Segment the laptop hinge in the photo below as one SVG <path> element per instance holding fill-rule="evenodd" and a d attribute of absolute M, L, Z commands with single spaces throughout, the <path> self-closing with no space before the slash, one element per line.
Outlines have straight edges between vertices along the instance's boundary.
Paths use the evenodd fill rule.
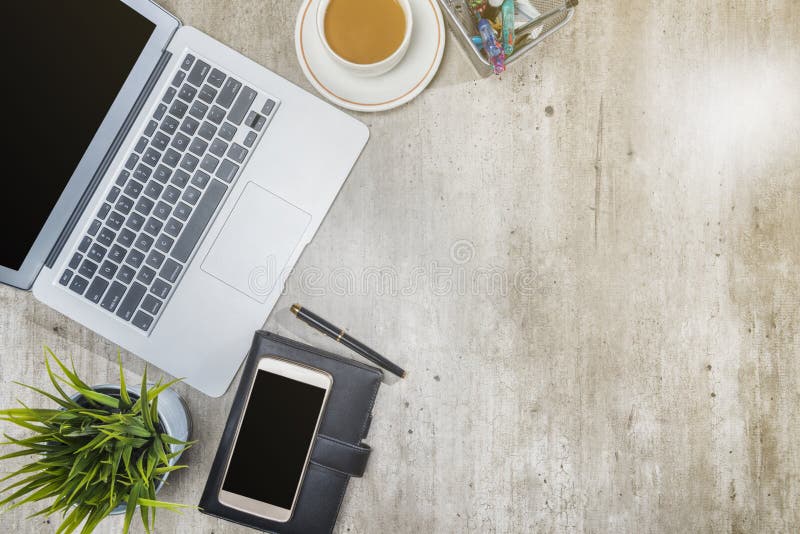
<path fill-rule="evenodd" d="M 44 264 L 51 269 L 85 209 L 118 152 L 123 142 L 136 120 L 172 55 L 170 51 L 164 51 L 129 113 L 100 164 L 76 207 L 58 238 Z"/>

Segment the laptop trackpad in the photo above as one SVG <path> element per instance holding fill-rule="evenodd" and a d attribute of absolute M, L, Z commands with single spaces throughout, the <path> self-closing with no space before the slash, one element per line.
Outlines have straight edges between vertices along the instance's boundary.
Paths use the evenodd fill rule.
<path fill-rule="evenodd" d="M 202 264 L 202 270 L 259 302 L 264 303 L 273 289 L 311 219 L 309 214 L 250 181 L 245 188 Z"/>

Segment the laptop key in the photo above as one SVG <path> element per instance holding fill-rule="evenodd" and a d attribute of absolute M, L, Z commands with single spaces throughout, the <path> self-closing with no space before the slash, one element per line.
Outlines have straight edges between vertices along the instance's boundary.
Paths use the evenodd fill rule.
<path fill-rule="evenodd" d="M 198 121 L 191 117 L 186 117 L 183 121 L 180 127 L 181 132 L 183 132 L 191 136 L 195 134 L 200 124 Z"/>
<path fill-rule="evenodd" d="M 85 278 L 76 275 L 73 279 L 69 286 L 69 289 L 80 295 L 82 295 L 89 283 Z"/>
<path fill-rule="evenodd" d="M 92 241 L 88 236 L 84 236 L 78 248 L 79 252 L 85 253 L 88 249 Z"/>
<path fill-rule="evenodd" d="M 143 184 L 135 180 L 130 180 L 124 191 L 125 195 L 135 200 L 140 195 L 143 188 Z"/>
<path fill-rule="evenodd" d="M 155 181 L 149 181 L 144 190 L 144 195 L 154 200 L 157 200 L 163 190 L 163 186 Z"/>
<path fill-rule="evenodd" d="M 171 258 L 168 258 L 164 264 L 160 272 L 159 271 L 159 276 L 170 282 L 174 283 L 177 279 L 182 269 L 182 266 Z"/>
<path fill-rule="evenodd" d="M 150 234 L 155 237 L 161 230 L 163 226 L 163 223 L 154 217 L 150 217 L 144 227 L 144 231 Z"/>
<path fill-rule="evenodd" d="M 151 136 L 155 131 L 158 126 L 157 122 L 153 120 L 150 120 L 144 131 L 144 135 Z"/>
<path fill-rule="evenodd" d="M 171 183 L 180 188 L 182 188 L 188 183 L 190 175 L 181 169 L 177 169 L 171 181 Z"/>
<path fill-rule="evenodd" d="M 244 141 L 244 145 L 247 147 L 251 148 L 254 144 L 257 138 L 257 134 L 254 132 L 249 132 L 246 137 Z"/>
<path fill-rule="evenodd" d="M 158 250 L 165 253 L 168 253 L 174 243 L 174 239 L 164 234 L 162 234 L 156 241 L 155 247 Z M 160 262 L 159 265 L 160 268 Z"/>
<path fill-rule="evenodd" d="M 215 133 L 216 135 L 217 128 L 210 123 L 206 121 L 202 125 L 199 129 L 198 134 L 199 136 L 208 141 L 214 138 Z"/>
<path fill-rule="evenodd" d="M 148 286 L 154 279 L 156 275 L 155 271 L 147 267 L 142 267 L 137 276 L 136 280 Z"/>
<path fill-rule="evenodd" d="M 109 282 L 103 278 L 97 277 L 92 282 L 85 294 L 86 298 L 95 303 L 99 303 L 106 289 L 108 288 Z"/>
<path fill-rule="evenodd" d="M 169 113 L 179 119 L 182 119 L 188 110 L 188 105 L 180 100 L 175 100 L 170 108 Z"/>
<path fill-rule="evenodd" d="M 111 209 L 111 205 L 107 203 L 104 203 L 99 210 L 97 216 L 100 220 L 104 220 L 110 211 Z"/>
<path fill-rule="evenodd" d="M 167 222 L 164 228 L 164 232 L 173 237 L 177 237 L 184 225 L 175 218 L 171 218 Z"/>
<path fill-rule="evenodd" d="M 117 202 L 115 206 L 116 210 L 124 215 L 129 213 L 133 205 L 133 200 L 123 195 Z"/>
<path fill-rule="evenodd" d="M 118 266 L 110 261 L 106 260 L 100 267 L 99 274 L 104 277 L 108 279 L 112 279 L 118 270 Z"/>
<path fill-rule="evenodd" d="M 148 148 L 146 152 L 142 155 L 142 162 L 146 164 L 151 167 L 155 167 L 159 160 L 161 156 L 160 152 L 159 152 L 153 148 Z"/>
<path fill-rule="evenodd" d="M 59 283 L 63 286 L 67 286 L 74 273 L 70 270 L 65 270 L 62 274 L 59 280 Z"/>
<path fill-rule="evenodd" d="M 200 168 L 209 173 L 213 173 L 216 169 L 219 163 L 219 159 L 210 154 L 206 154 L 200 166 Z"/>
<path fill-rule="evenodd" d="M 83 259 L 83 255 L 79 253 L 76 252 L 71 259 L 69 263 L 69 267 L 74 270 L 78 268 L 82 259 Z"/>
<path fill-rule="evenodd" d="M 119 245 L 113 245 L 110 250 L 108 254 L 108 258 L 114 262 L 118 263 L 122 262 L 126 254 L 126 249 Z"/>
<path fill-rule="evenodd" d="M 165 149 L 169 143 L 170 139 L 167 135 L 159 131 L 154 134 L 151 143 L 152 146 L 161 151 Z"/>
<path fill-rule="evenodd" d="M 135 241 L 134 246 L 143 252 L 148 252 L 152 246 L 154 241 L 152 237 L 145 234 L 140 234 Z"/>
<path fill-rule="evenodd" d="M 198 170 L 192 179 L 192 184 L 201 189 L 205 188 L 211 178 L 208 173 L 201 171 L 203 170 Z"/>
<path fill-rule="evenodd" d="M 210 66 L 202 60 L 197 60 L 188 77 L 187 81 L 198 87 L 201 85 L 210 70 Z"/>
<path fill-rule="evenodd" d="M 221 139 L 217 138 L 212 142 L 209 151 L 213 154 L 218 157 L 223 157 L 228 148 L 229 144 Z"/>
<path fill-rule="evenodd" d="M 156 250 L 152 250 L 148 256 L 146 260 L 146 264 L 155 269 L 159 269 L 163 263 L 165 256 L 160 252 Z M 157 244 L 158 247 L 158 241 Z"/>
<path fill-rule="evenodd" d="M 126 265 L 122 265 L 117 276 L 117 279 L 125 283 L 130 283 L 133 279 L 136 273 L 134 269 Z"/>
<path fill-rule="evenodd" d="M 125 217 L 117 211 L 113 211 L 108 217 L 106 223 L 108 227 L 115 231 L 119 230 L 125 222 Z"/>
<path fill-rule="evenodd" d="M 182 83 L 186 76 L 185 72 L 178 70 L 180 71 L 177 71 L 171 83 L 175 88 L 180 87 Z"/>
<path fill-rule="evenodd" d="M 116 233 L 109 228 L 105 226 L 100 232 L 96 239 L 96 241 L 102 245 L 107 246 L 107 247 L 111 245 L 116 237 Z"/>
<path fill-rule="evenodd" d="M 263 106 L 261 111 L 263 115 L 270 115 L 276 104 L 276 102 L 271 99 L 268 99 L 264 106 Z"/>
<path fill-rule="evenodd" d="M 102 261 L 108 251 L 109 250 L 105 247 L 96 243 L 88 250 L 90 251 L 86 253 L 86 257 L 92 259 L 98 263 Z"/>
<path fill-rule="evenodd" d="M 240 92 L 228 115 L 228 120 L 237 126 L 241 124 L 245 116 L 249 110 L 257 95 L 257 92 L 248 86 L 244 86 Z"/>
<path fill-rule="evenodd" d="M 133 174 L 133 178 L 143 183 L 147 181 L 152 173 L 152 169 L 144 164 L 139 164 Z"/>
<path fill-rule="evenodd" d="M 144 223 L 146 217 L 136 212 L 131 213 L 126 222 L 127 227 L 134 231 L 139 231 Z"/>
<path fill-rule="evenodd" d="M 178 120 L 170 115 L 166 115 L 162 121 L 160 127 L 161 130 L 170 135 L 174 134 L 177 129 L 179 124 Z"/>
<path fill-rule="evenodd" d="M 135 166 L 139 159 L 139 156 L 135 154 L 131 154 L 128 158 L 125 165 L 126 169 L 131 170 L 133 170 Z"/>
<path fill-rule="evenodd" d="M 177 90 L 173 87 L 169 87 L 166 91 L 164 96 L 161 100 L 166 104 L 170 104 L 173 100 L 176 94 L 177 94 Z"/>
<path fill-rule="evenodd" d="M 115 183 L 117 186 L 122 187 L 126 182 L 130 175 L 130 172 L 127 170 L 122 170 Z"/>
<path fill-rule="evenodd" d="M 121 318 L 127 321 L 130 320 L 146 292 L 146 287 L 137 283 L 133 283 L 122 300 L 117 310 L 116 315 Z"/>
<path fill-rule="evenodd" d="M 125 228 L 120 231 L 117 239 L 118 243 L 125 247 L 130 247 L 135 239 L 135 234 L 130 230 Z"/>
<path fill-rule="evenodd" d="M 208 116 L 208 120 L 218 125 L 224 120 L 225 116 L 225 111 L 218 106 L 214 105 L 209 112 Z"/>
<path fill-rule="evenodd" d="M 109 192 L 109 193 L 106 198 L 107 201 L 113 203 L 117 198 L 121 190 L 117 187 L 113 187 Z"/>
<path fill-rule="evenodd" d="M 239 166 L 227 159 L 225 159 L 219 167 L 215 175 L 216 176 L 227 183 L 229 183 L 232 181 L 239 169 Z"/>
<path fill-rule="evenodd" d="M 91 224 L 87 232 L 90 236 L 94 237 L 97 233 L 99 230 L 101 226 L 101 222 L 100 221 L 95 219 Z"/>
<path fill-rule="evenodd" d="M 227 156 L 238 163 L 242 163 L 245 159 L 249 151 L 237 143 L 233 143 L 228 151 Z"/>
<path fill-rule="evenodd" d="M 137 154 L 141 154 L 147 146 L 149 139 L 146 137 L 140 137 L 140 138 L 135 147 L 134 150 Z"/>
<path fill-rule="evenodd" d="M 161 120 L 168 109 L 166 104 L 161 103 L 157 107 L 155 112 L 154 113 L 153 117 L 157 120 Z"/>
<path fill-rule="evenodd" d="M 180 195 L 180 190 L 172 186 L 167 186 L 162 196 L 164 200 L 173 205 L 179 199 Z"/>
<path fill-rule="evenodd" d="M 187 153 L 184 156 L 180 164 L 181 168 L 182 168 L 191 173 L 195 170 L 200 160 L 196 156 Z"/>
<path fill-rule="evenodd" d="M 172 141 L 171 146 L 176 149 L 182 152 L 186 150 L 190 142 L 190 138 L 180 132 L 175 135 Z"/>
<path fill-rule="evenodd" d="M 228 78 L 223 87 L 216 101 L 216 103 L 225 108 L 229 108 L 233 102 L 241 87 L 242 87 L 242 83 L 233 78 Z"/>
<path fill-rule="evenodd" d="M 172 170 L 167 167 L 163 165 L 159 165 L 156 169 L 154 175 L 153 174 L 154 179 L 163 184 L 167 182 L 172 172 Z"/>
<path fill-rule="evenodd" d="M 131 249 L 128 253 L 125 262 L 129 265 L 135 268 L 140 267 L 142 262 L 144 259 L 144 254 L 136 249 Z"/>
<path fill-rule="evenodd" d="M 87 253 L 87 257 L 93 260 L 99 264 L 103 259 L 108 250 L 108 249 L 96 243 L 92 245 L 92 246 Z"/>
<path fill-rule="evenodd" d="M 199 157 L 203 155 L 208 147 L 208 143 L 200 138 L 194 138 L 191 143 L 189 147 L 189 152 L 190 152 Z"/>
<path fill-rule="evenodd" d="M 181 220 L 186 221 L 189 217 L 192 210 L 186 203 L 180 202 L 175 208 L 174 213 L 177 218 Z"/>
<path fill-rule="evenodd" d="M 112 313 L 115 311 L 125 292 L 126 288 L 124 285 L 118 282 L 114 281 L 106 293 L 105 298 L 101 301 L 100 306 Z"/>
<path fill-rule="evenodd" d="M 188 103 L 192 102 L 197 94 L 197 89 L 185 83 L 181 88 L 177 96 Z"/>
<path fill-rule="evenodd" d="M 208 110 L 208 106 L 199 101 L 195 101 L 192 105 L 189 111 L 189 115 L 201 121 L 205 116 L 205 115 Z"/>
<path fill-rule="evenodd" d="M 199 190 L 191 186 L 186 188 L 182 197 L 182 200 L 191 205 L 195 205 L 200 197 L 201 193 Z"/>
<path fill-rule="evenodd" d="M 149 215 L 152 210 L 154 206 L 154 201 L 146 197 L 141 197 L 136 205 L 135 210 L 143 215 Z"/>
<path fill-rule="evenodd" d="M 191 54 L 187 54 L 184 58 L 181 65 L 181 69 L 186 70 L 187 70 L 191 67 L 195 60 L 195 56 Z"/>
<path fill-rule="evenodd" d="M 195 248 L 225 194 L 227 187 L 223 184 L 213 180 L 209 185 L 193 213 L 184 230 L 176 242 L 172 251 L 171 256 L 179 262 L 185 263 L 188 259 Z"/>
<path fill-rule="evenodd" d="M 170 167 L 174 168 L 177 164 L 180 159 L 180 153 L 171 148 L 164 153 L 163 162 Z"/>
<path fill-rule="evenodd" d="M 87 278 L 87 279 L 91 279 L 95 275 L 98 265 L 87 259 L 85 259 L 82 263 L 78 271 L 79 274 Z"/>
<path fill-rule="evenodd" d="M 221 87 L 226 77 L 226 75 L 221 71 L 215 68 L 214 68 L 209 75 L 207 82 L 217 88 Z"/>
<path fill-rule="evenodd" d="M 200 90 L 199 99 L 209 104 L 213 102 L 218 93 L 218 91 L 212 87 L 208 85 L 204 85 Z"/>
<path fill-rule="evenodd" d="M 148 331 L 153 322 L 154 318 L 146 313 L 142 311 L 138 311 L 132 321 L 132 324 L 137 327 L 144 331 Z"/>
<path fill-rule="evenodd" d="M 169 215 L 171 211 L 171 207 L 163 201 L 159 201 L 156 206 L 153 212 L 153 215 L 165 221 Z"/>
<path fill-rule="evenodd" d="M 230 123 L 226 122 L 220 127 L 219 134 L 222 138 L 228 141 L 232 141 L 237 132 L 237 128 Z"/>
<path fill-rule="evenodd" d="M 152 295 L 148 294 L 144 299 L 141 305 L 141 309 L 146 312 L 152 315 L 156 315 L 160 309 L 162 305 L 162 301 L 156 298 Z"/>
<path fill-rule="evenodd" d="M 151 293 L 152 293 L 161 299 L 165 299 L 169 294 L 173 286 L 160 279 L 156 279 L 152 285 L 150 289 Z"/>

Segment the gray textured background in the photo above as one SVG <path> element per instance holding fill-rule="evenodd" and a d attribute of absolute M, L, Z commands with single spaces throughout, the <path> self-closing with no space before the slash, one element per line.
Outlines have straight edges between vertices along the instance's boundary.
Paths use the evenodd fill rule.
<path fill-rule="evenodd" d="M 800 5 L 793 0 L 756 2 L 714 0 L 700 3 L 612 0 L 582 3 L 572 24 L 498 79 L 479 79 L 451 38 L 439 73 L 429 88 L 411 104 L 387 113 L 358 116 L 371 127 L 372 139 L 312 244 L 308 247 L 266 327 L 342 354 L 348 353 L 292 319 L 287 308 L 296 300 L 333 319 L 411 370 L 409 379 L 382 387 L 369 441 L 375 450 L 366 477 L 350 484 L 337 532 L 797 532 L 800 527 L 800 335 Z M 88 381 L 113 380 L 116 347 L 17 291 L 0 287 L 0 402 L 32 398 L 10 380 L 42 384 L 41 345 L 73 357 Z M 164 5 L 190 23 L 309 90 L 296 61 L 292 35 L 298 2 L 168 0 Z M 192 468 L 171 479 L 162 497 L 196 504 L 231 401 L 231 392 L 216 400 L 180 386 L 192 409 L 200 442 L 186 457 Z M 235 533 L 247 530 L 188 511 L 183 517 L 160 513 L 158 532 Z M 23 519 L 34 507 L 0 516 L 4 532 L 51 532 L 56 525 Z M 380 269 L 404 291 L 378 290 L 370 274 Z M 450 268 L 451 287 L 425 278 L 434 270 Z M 141 374 L 143 361 L 123 353 L 126 369 Z M 116 533 L 122 522 L 109 519 L 99 530 Z"/>

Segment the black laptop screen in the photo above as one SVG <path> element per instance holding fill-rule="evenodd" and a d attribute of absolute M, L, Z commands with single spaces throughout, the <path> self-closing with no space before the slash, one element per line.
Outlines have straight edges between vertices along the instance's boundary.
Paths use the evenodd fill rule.
<path fill-rule="evenodd" d="M 0 265 L 18 270 L 153 31 L 156 26 L 121 1 L 101 0 L 27 0 L 3 3 L 4 25 L 0 36 L 4 83 L 2 148 L 4 159 L 0 212 Z"/>

